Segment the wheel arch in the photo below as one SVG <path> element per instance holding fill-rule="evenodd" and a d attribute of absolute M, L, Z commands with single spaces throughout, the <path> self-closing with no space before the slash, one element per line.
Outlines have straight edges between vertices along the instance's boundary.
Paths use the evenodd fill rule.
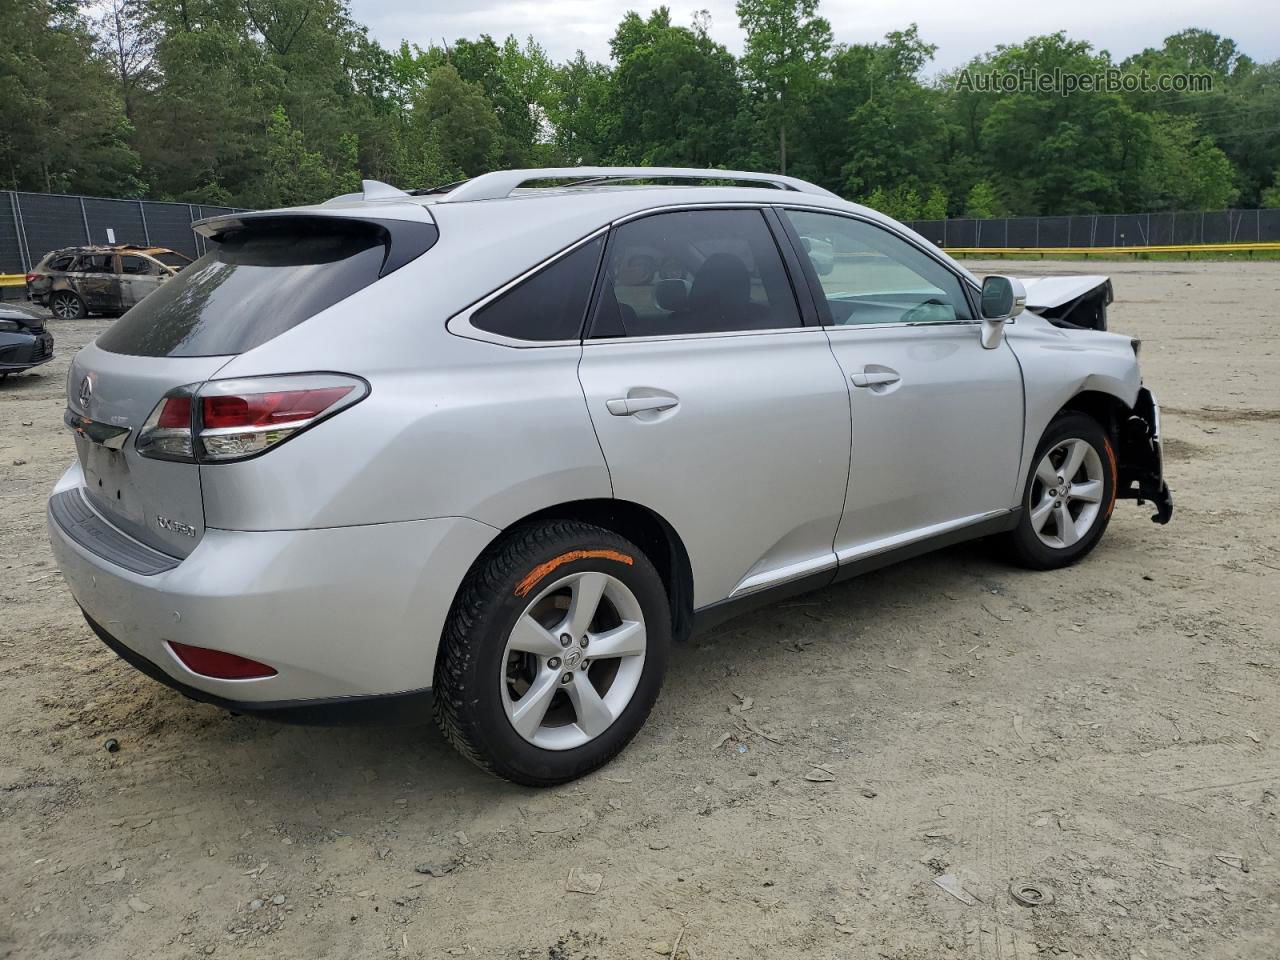
<path fill-rule="evenodd" d="M 543 508 L 522 517 L 505 527 L 498 539 L 517 526 L 548 520 L 574 520 L 599 526 L 612 531 L 636 544 L 653 564 L 664 584 L 671 610 L 673 639 L 682 640 L 688 637 L 692 629 L 693 597 L 693 574 L 687 551 L 680 536 L 666 519 L 651 509 L 633 501 L 607 498 L 594 498 L 564 502 Z"/>
<path fill-rule="evenodd" d="M 1083 389 L 1072 397 L 1054 414 L 1054 418 L 1068 412 L 1081 412 L 1095 419 L 1113 441 L 1117 441 L 1121 434 L 1121 427 L 1132 414 L 1132 407 L 1117 394 L 1100 389 Z"/>

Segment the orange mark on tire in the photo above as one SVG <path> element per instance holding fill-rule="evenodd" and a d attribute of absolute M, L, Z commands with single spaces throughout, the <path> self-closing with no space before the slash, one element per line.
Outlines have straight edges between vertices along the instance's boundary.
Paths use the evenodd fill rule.
<path fill-rule="evenodd" d="M 633 558 L 625 554 L 611 550 L 574 550 L 560 555 L 537 566 L 516 585 L 515 596 L 524 597 L 540 582 L 552 572 L 564 564 L 584 559 L 606 559 L 633 566 Z"/>
<path fill-rule="evenodd" d="M 1109 518 L 1112 514 L 1116 503 L 1118 491 L 1118 478 L 1117 461 L 1111 446 L 1109 439 L 1104 437 L 1104 448 L 1107 455 L 1108 465 L 1111 474 L 1112 486 L 1111 496 L 1107 508 L 1106 514 Z"/>

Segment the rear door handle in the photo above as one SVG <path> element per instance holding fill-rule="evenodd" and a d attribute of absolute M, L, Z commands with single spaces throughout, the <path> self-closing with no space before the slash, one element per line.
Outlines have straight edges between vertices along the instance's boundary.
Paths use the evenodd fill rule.
<path fill-rule="evenodd" d="M 678 399 L 673 397 L 659 396 L 639 397 L 617 398 L 607 400 L 606 405 L 609 412 L 615 416 L 629 416 L 645 411 L 660 411 L 672 408 L 678 404 Z"/>
<path fill-rule="evenodd" d="M 897 383 L 902 379 L 897 372 L 889 370 L 874 370 L 866 368 L 862 371 L 853 373 L 850 378 L 855 387 L 864 388 L 875 386 L 885 386 Z"/>

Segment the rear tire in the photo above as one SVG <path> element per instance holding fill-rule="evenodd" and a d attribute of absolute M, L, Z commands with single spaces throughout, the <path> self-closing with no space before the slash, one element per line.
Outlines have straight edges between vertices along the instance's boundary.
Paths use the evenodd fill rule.
<path fill-rule="evenodd" d="M 1114 508 L 1117 489 L 1117 461 L 1111 441 L 1097 421 L 1084 413 L 1062 413 L 1051 422 L 1037 447 L 1024 488 L 1018 526 L 1004 537 L 1004 545 L 1011 561 L 1032 569 L 1045 570 L 1065 567 L 1085 557 L 1102 538 Z"/>
<path fill-rule="evenodd" d="M 528 786 L 549 786 L 569 782 L 605 764 L 627 745 L 644 723 L 661 689 L 671 638 L 670 612 L 663 582 L 646 556 L 633 543 L 606 529 L 575 521 L 549 521 L 518 526 L 485 551 L 473 566 L 456 597 L 443 633 L 435 671 L 434 715 L 447 739 L 468 759 L 497 776 Z"/>
<path fill-rule="evenodd" d="M 58 291 L 51 296 L 49 303 L 51 312 L 60 319 L 67 320 L 75 320 L 84 319 L 87 315 L 87 309 L 85 303 L 77 294 L 67 291 Z"/>

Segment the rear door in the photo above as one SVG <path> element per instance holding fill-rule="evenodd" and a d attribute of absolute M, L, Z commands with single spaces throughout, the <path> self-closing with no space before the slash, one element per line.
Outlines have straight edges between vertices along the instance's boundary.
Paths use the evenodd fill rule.
<path fill-rule="evenodd" d="M 119 281 L 115 255 L 111 253 L 86 253 L 79 256 L 68 278 L 72 287 L 79 295 L 90 311 L 112 314 L 120 312 L 121 306 Z"/>
<path fill-rule="evenodd" d="M 808 210 L 786 210 L 801 249 L 831 252 L 811 258 L 810 279 L 820 303 L 833 350 L 851 387 L 852 456 L 847 498 L 835 545 L 842 564 L 1007 512 L 1016 501 L 1023 431 L 1022 371 L 1007 341 L 992 350 L 982 348 L 979 325 L 960 277 L 945 264 L 881 226 L 862 219 Z"/>
<path fill-rule="evenodd" d="M 168 271 L 151 259 L 135 254 L 121 254 L 119 258 L 120 264 L 120 287 L 121 309 L 128 310 L 157 289 L 164 277 L 168 276 Z"/>
<path fill-rule="evenodd" d="M 616 497 L 648 506 L 672 524 L 688 551 L 694 578 L 694 605 L 699 607 L 834 568 L 832 544 L 844 499 L 850 438 L 847 388 L 821 327 L 803 324 L 790 279 L 763 212 L 753 208 L 674 211 L 650 215 L 617 226 L 608 241 L 591 328 L 583 347 L 579 375 Z"/>

